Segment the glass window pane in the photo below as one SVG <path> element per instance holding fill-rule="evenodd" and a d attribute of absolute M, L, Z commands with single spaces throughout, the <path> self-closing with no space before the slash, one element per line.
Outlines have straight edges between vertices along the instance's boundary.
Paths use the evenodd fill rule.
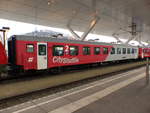
<path fill-rule="evenodd" d="M 115 54 L 115 48 L 111 48 L 111 54 Z"/>
<path fill-rule="evenodd" d="M 128 48 L 127 51 L 128 54 L 132 53 L 130 52 L 130 48 Z"/>
<path fill-rule="evenodd" d="M 123 54 L 126 54 L 126 48 L 123 48 Z"/>
<path fill-rule="evenodd" d="M 117 54 L 121 54 L 121 48 L 117 48 Z"/>
<path fill-rule="evenodd" d="M 69 50 L 70 48 L 70 54 L 71 56 L 75 56 L 78 55 L 78 47 L 76 46 L 70 46 Z"/>
<path fill-rule="evenodd" d="M 83 47 L 83 55 L 90 55 L 90 47 Z"/>
<path fill-rule="evenodd" d="M 135 50 L 136 49 L 132 48 L 132 54 L 134 54 Z"/>
<path fill-rule="evenodd" d="M 46 55 L 46 45 L 38 45 L 39 53 L 39 55 Z"/>
<path fill-rule="evenodd" d="M 100 47 L 94 47 L 94 53 L 95 55 L 99 55 L 100 53 Z"/>
<path fill-rule="evenodd" d="M 57 45 L 59 46 L 54 46 L 53 49 L 53 56 L 63 56 L 64 54 L 64 46 L 63 46 Z"/>
<path fill-rule="evenodd" d="M 27 45 L 26 49 L 27 47 L 27 52 L 31 52 L 30 53 L 34 52 L 34 48 L 33 44 L 27 44 Z"/>
<path fill-rule="evenodd" d="M 137 49 L 136 48 L 134 52 L 137 53 Z"/>
<path fill-rule="evenodd" d="M 108 48 L 104 47 L 103 50 L 103 54 L 108 54 Z"/>

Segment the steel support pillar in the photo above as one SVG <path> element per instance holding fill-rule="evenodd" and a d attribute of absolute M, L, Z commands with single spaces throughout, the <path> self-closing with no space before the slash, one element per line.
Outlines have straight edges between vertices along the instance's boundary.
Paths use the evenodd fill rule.
<path fill-rule="evenodd" d="M 70 24 L 68 24 L 67 27 L 68 29 L 76 39 L 80 39 L 81 40 L 80 36 L 76 33 L 75 32 L 70 26 Z"/>
<path fill-rule="evenodd" d="M 149 58 L 147 56 L 146 61 L 147 61 L 146 64 L 146 83 L 148 86 L 149 82 Z"/>
<path fill-rule="evenodd" d="M 88 27 L 86 31 L 85 31 L 81 37 L 81 40 L 84 41 L 87 36 L 93 29 L 99 20 L 100 18 L 98 16 L 94 18 L 91 22 L 89 28 Z"/>
<path fill-rule="evenodd" d="M 71 27 L 72 20 L 76 17 L 74 16 L 77 16 L 77 12 L 80 12 L 76 10 L 74 11 L 72 16 L 70 20 L 68 21 L 67 26 L 67 27 L 72 34 L 76 39 L 81 39 L 79 40 L 84 41 L 87 36 L 93 29 L 98 22 L 100 18 L 99 19 L 98 13 L 96 9 L 96 6 L 97 0 L 92 0 L 91 3 L 91 7 L 87 7 L 90 8 L 91 8 L 92 14 L 93 12 L 94 19 L 91 20 L 93 21 L 91 21 L 89 26 L 86 30 L 82 35 L 81 37 L 76 33 L 75 32 Z M 82 4 L 83 3 L 78 1 L 79 4 L 85 6 Z"/>
<path fill-rule="evenodd" d="M 115 33 L 111 35 L 118 41 L 116 42 L 121 42 L 119 43 L 124 44 L 120 39 L 118 36 L 119 35 Z"/>
<path fill-rule="evenodd" d="M 72 21 L 72 20 L 69 21 L 67 25 L 67 27 L 72 34 L 76 39 L 80 39 L 80 40 L 84 41 L 87 36 L 93 29 L 99 20 L 100 19 L 97 15 L 90 23 L 90 25 L 87 29 L 83 34 L 81 37 L 76 33 L 75 32 L 71 27 L 70 25 Z"/>
<path fill-rule="evenodd" d="M 138 39 L 136 38 L 138 37 L 134 36 L 132 37 L 125 42 L 125 44 L 129 44 L 130 41 Z"/>

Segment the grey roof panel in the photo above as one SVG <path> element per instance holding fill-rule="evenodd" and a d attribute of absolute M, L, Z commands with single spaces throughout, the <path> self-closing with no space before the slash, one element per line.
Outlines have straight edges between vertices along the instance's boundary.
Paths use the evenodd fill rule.
<path fill-rule="evenodd" d="M 17 40 L 31 41 L 35 41 L 42 42 L 40 41 L 44 42 L 42 41 L 47 42 L 53 42 L 68 43 L 80 44 L 84 44 L 99 45 L 111 45 L 109 46 L 117 45 L 120 46 L 118 45 L 123 46 L 128 47 L 126 46 L 131 47 L 135 47 L 130 45 L 117 44 L 113 44 L 101 42 L 94 42 L 84 41 L 74 40 L 62 39 L 47 37 L 40 37 L 32 36 L 18 35 L 14 35 L 8 40 L 11 40 L 11 38 L 15 38 Z"/>

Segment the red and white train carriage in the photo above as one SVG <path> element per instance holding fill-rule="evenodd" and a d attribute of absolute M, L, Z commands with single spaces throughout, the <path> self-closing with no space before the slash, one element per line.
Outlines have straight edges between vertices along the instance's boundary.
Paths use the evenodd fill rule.
<path fill-rule="evenodd" d="M 7 57 L 5 49 L 2 43 L 1 42 L 0 40 L 0 76 L 1 74 L 5 69 L 6 64 L 7 66 Z"/>
<path fill-rule="evenodd" d="M 139 50 L 139 58 L 142 58 L 143 59 L 147 57 L 150 57 L 150 48 L 146 48 L 148 47 L 144 48 L 140 47 Z"/>
<path fill-rule="evenodd" d="M 39 70 L 57 67 L 73 65 L 87 64 L 101 62 L 114 61 L 132 59 L 138 59 L 139 55 L 139 52 L 138 47 L 131 46 L 127 45 L 115 44 L 102 43 L 98 42 L 76 41 L 74 40 L 60 39 L 44 37 L 20 36 L 19 35 L 17 36 L 13 36 L 9 39 L 8 43 L 8 47 L 9 63 L 14 65 L 12 66 L 18 66 L 25 70 Z"/>
<path fill-rule="evenodd" d="M 146 57 L 150 57 L 150 48 L 145 48 L 143 49 L 144 59 Z"/>

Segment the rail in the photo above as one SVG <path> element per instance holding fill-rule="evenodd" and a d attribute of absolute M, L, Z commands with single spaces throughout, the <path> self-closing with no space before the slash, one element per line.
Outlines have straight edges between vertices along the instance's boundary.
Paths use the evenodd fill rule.
<path fill-rule="evenodd" d="M 25 94 L 41 90 L 45 89 L 62 85 L 70 83 L 77 81 L 94 77 L 99 76 L 106 74 L 108 74 L 114 72 L 125 70 L 133 68 L 140 66 L 142 66 L 146 64 L 146 61 L 138 61 L 140 62 L 128 63 L 128 64 L 126 63 L 114 66 L 104 67 L 106 66 L 97 68 L 96 69 L 84 70 L 81 72 L 71 73 L 63 74 L 56 76 L 51 76 L 43 77 L 34 80 L 22 81 L 10 83 L 4 84 L 5 83 L 0 83 L 0 100 L 8 98 Z"/>

